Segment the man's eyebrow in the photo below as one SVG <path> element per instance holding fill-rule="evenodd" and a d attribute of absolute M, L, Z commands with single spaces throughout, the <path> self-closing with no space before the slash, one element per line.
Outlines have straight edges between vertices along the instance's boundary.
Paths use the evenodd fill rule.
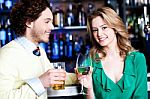
<path fill-rule="evenodd" d="M 52 20 L 52 18 L 47 18 L 44 20 Z"/>

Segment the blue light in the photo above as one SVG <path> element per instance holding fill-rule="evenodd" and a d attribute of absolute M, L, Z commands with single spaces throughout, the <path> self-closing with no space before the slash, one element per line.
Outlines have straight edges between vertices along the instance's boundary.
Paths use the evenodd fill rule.
<path fill-rule="evenodd" d="M 5 5 L 9 10 L 12 6 L 12 1 L 8 0 L 5 2 Z"/>

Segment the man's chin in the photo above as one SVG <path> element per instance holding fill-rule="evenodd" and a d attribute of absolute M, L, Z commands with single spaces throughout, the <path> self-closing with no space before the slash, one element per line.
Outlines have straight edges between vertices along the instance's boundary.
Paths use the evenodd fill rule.
<path fill-rule="evenodd" d="M 41 43 L 48 43 L 49 41 L 49 39 L 45 39 L 40 42 Z"/>
<path fill-rule="evenodd" d="M 44 39 L 44 43 L 48 43 L 49 41 L 49 39 L 45 40 Z"/>

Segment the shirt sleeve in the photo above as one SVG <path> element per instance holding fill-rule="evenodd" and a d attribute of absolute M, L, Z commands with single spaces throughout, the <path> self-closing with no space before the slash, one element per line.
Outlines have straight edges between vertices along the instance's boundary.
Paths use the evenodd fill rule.
<path fill-rule="evenodd" d="M 39 78 L 34 78 L 26 80 L 25 81 L 34 91 L 38 96 L 40 96 L 46 91 Z"/>
<path fill-rule="evenodd" d="M 136 67 L 137 79 L 135 87 L 136 87 L 133 97 L 133 99 L 148 99 L 147 84 L 147 68 L 145 56 L 141 53 L 140 53 L 136 55 L 135 58 L 134 63 Z"/>
<path fill-rule="evenodd" d="M 35 99 L 37 96 L 30 86 L 22 80 L 22 81 L 20 80 L 16 81 L 17 77 L 18 78 L 16 74 L 17 74 L 17 70 L 15 70 L 12 68 L 5 68 L 7 67 L 4 63 L 3 66 L 0 64 L 0 99 Z M 0 63 L 2 62 L 0 60 Z"/>

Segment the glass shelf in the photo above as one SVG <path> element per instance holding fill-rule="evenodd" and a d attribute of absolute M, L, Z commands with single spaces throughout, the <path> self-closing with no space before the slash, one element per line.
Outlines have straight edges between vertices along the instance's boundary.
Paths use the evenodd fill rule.
<path fill-rule="evenodd" d="M 11 10 L 0 10 L 0 14 L 6 14 L 10 13 Z"/>
<path fill-rule="evenodd" d="M 63 27 L 55 27 L 54 30 L 76 30 L 87 29 L 87 26 L 67 26 Z"/>

